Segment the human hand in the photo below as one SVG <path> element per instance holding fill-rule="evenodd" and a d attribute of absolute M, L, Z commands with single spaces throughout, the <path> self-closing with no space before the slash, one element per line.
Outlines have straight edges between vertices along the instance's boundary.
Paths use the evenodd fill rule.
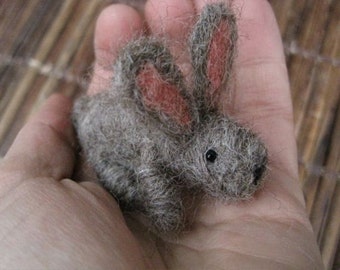
<path fill-rule="evenodd" d="M 124 219 L 115 200 L 103 189 L 93 182 L 87 182 L 77 183 L 69 179 L 73 173 L 75 162 L 75 139 L 69 118 L 70 110 L 72 105 L 70 100 L 60 95 L 55 95 L 49 99 L 36 116 L 28 122 L 18 135 L 14 143 L 0 164 L 0 239 L 1 269 L 117 269 L 130 269 L 137 265 L 147 265 L 142 256 L 141 248 L 125 224 Z"/>
<path fill-rule="evenodd" d="M 66 265 L 70 268 L 166 269 L 322 269 L 321 258 L 305 210 L 302 193 L 298 183 L 296 153 L 289 85 L 280 37 L 273 14 L 268 3 L 262 0 L 234 1 L 233 5 L 242 11 L 239 21 L 239 54 L 236 60 L 236 89 L 228 112 L 241 122 L 251 124 L 267 145 L 271 162 L 266 186 L 251 201 L 227 205 L 213 201 L 204 202 L 198 211 L 192 230 L 175 239 L 155 239 L 133 226 L 133 234 L 127 227 L 116 203 L 101 187 L 89 182 L 76 183 L 70 180 L 74 167 L 74 139 L 68 119 L 71 104 L 60 96 L 55 96 L 43 107 L 41 112 L 25 126 L 0 166 L 0 200 L 1 204 L 0 243 L 1 254 L 6 254 L 2 264 L 14 268 L 20 266 L 28 268 L 59 268 Z M 112 72 L 109 67 L 121 45 L 143 30 L 143 21 L 139 14 L 131 8 L 117 4 L 104 10 L 97 23 L 95 45 L 97 59 L 90 94 L 100 91 L 102 82 L 111 78 Z M 161 33 L 169 39 L 184 40 L 195 13 L 199 13 L 206 1 L 149 0 L 145 8 L 145 18 L 151 34 Z M 181 68 L 186 71 L 188 65 L 182 42 L 173 42 L 172 53 L 177 56 Z"/>

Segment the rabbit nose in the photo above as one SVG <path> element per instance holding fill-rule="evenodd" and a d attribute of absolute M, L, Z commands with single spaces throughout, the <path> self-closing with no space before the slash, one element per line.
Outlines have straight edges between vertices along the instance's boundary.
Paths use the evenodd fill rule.
<path fill-rule="evenodd" d="M 265 171 L 266 168 L 264 164 L 260 164 L 262 165 L 256 165 L 254 170 L 253 173 L 254 178 L 253 183 L 255 185 L 257 185 L 259 180 L 260 180 L 262 176 Z"/>

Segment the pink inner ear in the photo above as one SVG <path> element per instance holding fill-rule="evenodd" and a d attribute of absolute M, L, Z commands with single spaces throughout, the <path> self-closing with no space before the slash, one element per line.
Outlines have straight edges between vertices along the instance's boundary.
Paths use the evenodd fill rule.
<path fill-rule="evenodd" d="M 173 120 L 182 126 L 189 126 L 191 121 L 190 115 L 190 111 L 188 105 L 186 101 L 179 92 L 179 89 L 175 86 L 163 80 L 158 72 L 155 67 L 150 64 L 146 64 L 139 73 L 137 77 L 137 85 L 140 87 L 143 101 L 148 108 L 161 114 L 165 114 Z"/>
<path fill-rule="evenodd" d="M 224 78 L 226 70 L 225 71 L 226 65 L 226 61 L 228 61 L 227 57 L 229 53 L 229 47 L 230 43 L 229 36 L 229 31 L 227 23 L 225 20 L 223 20 L 213 34 L 213 37 L 210 44 L 210 48 L 208 56 L 207 70 L 207 74 L 212 86 L 212 89 L 210 89 L 210 94 L 212 99 L 214 99 L 216 92 L 220 88 Z"/>

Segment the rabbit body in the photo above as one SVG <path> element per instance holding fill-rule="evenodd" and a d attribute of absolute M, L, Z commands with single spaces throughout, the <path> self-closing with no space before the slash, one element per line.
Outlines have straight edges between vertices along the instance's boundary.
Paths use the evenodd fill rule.
<path fill-rule="evenodd" d="M 192 85 L 187 86 L 181 72 L 175 63 L 169 51 L 161 42 L 151 38 L 140 38 L 127 45 L 119 56 L 114 66 L 115 76 L 110 90 L 91 96 L 84 96 L 77 100 L 74 107 L 73 118 L 80 144 L 89 162 L 94 168 L 101 182 L 117 199 L 123 209 L 144 214 L 152 227 L 159 233 L 183 230 L 188 219 L 186 212 L 185 198 L 188 193 L 209 195 L 221 200 L 240 199 L 248 199 L 261 185 L 267 161 L 267 151 L 260 139 L 253 133 L 217 111 L 217 102 L 230 77 L 237 38 L 235 18 L 230 9 L 221 4 L 212 4 L 205 8 L 199 18 L 191 34 L 189 48 L 191 55 L 193 70 Z M 215 66 L 210 64 L 210 60 L 217 62 L 214 49 L 220 45 L 224 49 L 220 58 L 224 60 Z"/>
<path fill-rule="evenodd" d="M 77 130 L 79 139 L 89 162 L 94 168 L 103 184 L 118 200 L 122 208 L 126 211 L 136 210 L 143 213 L 151 219 L 157 229 L 161 231 L 173 230 L 181 224 L 183 212 L 179 184 L 174 184 L 174 176 L 181 174 L 170 168 L 171 162 L 182 147 L 181 141 L 170 140 L 168 135 L 158 128 L 156 124 L 152 122 L 139 112 L 134 100 L 125 99 L 121 100 L 119 96 L 110 95 L 113 92 L 105 92 L 93 98 L 82 97 L 75 107 L 75 114 L 80 113 L 77 117 L 79 122 Z M 85 110 L 76 108 L 79 104 L 87 106 Z M 109 117 L 113 115 L 117 117 Z"/>

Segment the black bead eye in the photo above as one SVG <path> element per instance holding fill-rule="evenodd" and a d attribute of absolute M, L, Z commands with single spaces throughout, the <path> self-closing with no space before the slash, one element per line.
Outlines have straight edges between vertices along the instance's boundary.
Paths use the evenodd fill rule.
<path fill-rule="evenodd" d="M 207 161 L 213 163 L 217 158 L 218 154 L 216 153 L 217 152 L 211 149 L 210 149 L 206 152 L 205 156 Z"/>

